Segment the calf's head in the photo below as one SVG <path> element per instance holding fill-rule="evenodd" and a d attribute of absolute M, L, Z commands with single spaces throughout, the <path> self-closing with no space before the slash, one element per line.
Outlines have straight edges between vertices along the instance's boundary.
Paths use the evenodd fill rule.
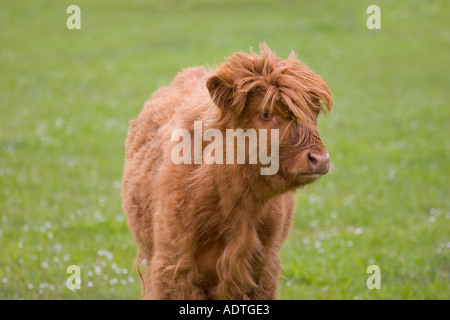
<path fill-rule="evenodd" d="M 321 112 L 331 111 L 332 101 L 330 90 L 322 78 L 314 73 L 307 67 L 298 61 L 293 52 L 286 61 L 279 58 L 263 43 L 260 47 L 262 54 L 258 55 L 251 51 L 250 55 L 242 53 L 236 53 L 227 59 L 229 60 L 217 69 L 214 75 L 209 78 L 206 85 L 214 102 L 221 111 L 221 118 L 219 122 L 223 127 L 262 130 L 278 129 L 279 135 L 278 147 L 279 155 L 279 169 L 273 179 L 277 179 L 277 184 L 282 183 L 288 188 L 296 188 L 315 181 L 329 171 L 329 158 L 328 151 L 323 145 L 319 136 L 317 126 L 317 118 Z"/>

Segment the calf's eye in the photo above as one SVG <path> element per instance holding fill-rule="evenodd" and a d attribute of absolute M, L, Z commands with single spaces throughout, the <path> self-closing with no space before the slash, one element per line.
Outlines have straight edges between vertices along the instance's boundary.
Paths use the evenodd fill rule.
<path fill-rule="evenodd" d="M 271 120 L 272 116 L 270 112 L 268 111 L 264 112 L 261 116 L 261 117 L 263 120 L 267 121 Z"/>

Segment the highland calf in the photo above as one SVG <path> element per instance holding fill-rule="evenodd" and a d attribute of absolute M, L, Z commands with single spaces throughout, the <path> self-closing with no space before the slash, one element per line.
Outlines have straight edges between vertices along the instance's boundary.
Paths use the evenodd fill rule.
<path fill-rule="evenodd" d="M 320 111 L 331 110 L 332 100 L 328 85 L 292 54 L 285 61 L 279 58 L 263 43 L 260 55 L 235 53 L 224 64 L 213 70 L 202 67 L 188 69 L 178 74 L 170 86 L 159 89 L 145 105 L 138 118 L 131 123 L 126 142 L 126 158 L 122 187 L 123 205 L 131 231 L 139 251 L 138 256 L 147 262 L 147 271 L 143 278 L 144 299 L 275 299 L 281 269 L 279 251 L 291 225 L 294 211 L 294 191 L 318 179 L 329 171 L 329 156 L 319 137 L 316 122 Z M 231 129 L 256 130 L 256 138 L 243 137 L 244 146 L 234 143 L 238 136 L 226 139 L 210 148 Z M 261 169 L 270 166 L 259 157 L 251 157 L 256 153 L 262 155 L 263 148 L 268 156 L 276 155 L 279 165 L 273 174 L 261 174 Z M 232 159 L 240 155 L 246 160 L 228 162 L 204 161 L 195 157 L 196 151 L 202 156 L 216 157 L 222 154 L 224 159 L 233 151 Z M 173 137 L 174 130 L 181 130 L 192 137 L 184 142 Z M 203 139 L 193 138 L 196 129 L 215 133 Z M 190 156 L 192 161 L 173 161 L 174 154 L 185 159 Z"/>

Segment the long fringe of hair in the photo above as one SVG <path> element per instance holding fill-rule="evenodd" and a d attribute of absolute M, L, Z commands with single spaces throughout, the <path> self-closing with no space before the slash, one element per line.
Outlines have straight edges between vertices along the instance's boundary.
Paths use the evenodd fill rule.
<path fill-rule="evenodd" d="M 282 104 L 291 114 L 292 118 L 300 122 L 309 129 L 314 130 L 316 125 L 312 120 L 315 114 L 332 110 L 332 97 L 328 86 L 323 79 L 312 71 L 298 60 L 294 52 L 290 54 L 287 60 L 283 60 L 277 57 L 266 44 L 262 43 L 260 47 L 260 55 L 257 55 L 251 48 L 250 55 L 240 52 L 234 54 L 216 71 L 216 75 L 224 82 L 228 84 L 233 92 L 232 99 L 228 97 L 233 113 L 238 116 L 243 112 L 247 98 L 252 93 L 260 91 L 263 95 L 263 106 L 269 106 L 269 111 L 273 112 L 276 105 Z M 223 110 L 221 120 L 225 120 L 229 114 L 228 110 Z"/>

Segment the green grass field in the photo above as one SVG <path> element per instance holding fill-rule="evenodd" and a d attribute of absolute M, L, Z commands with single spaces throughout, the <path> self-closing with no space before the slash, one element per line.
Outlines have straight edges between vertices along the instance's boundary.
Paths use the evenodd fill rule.
<path fill-rule="evenodd" d="M 133 264 L 136 250 L 121 208 L 120 186 L 124 157 L 124 144 L 129 120 L 136 118 L 146 100 L 158 87 L 169 84 L 178 71 L 189 66 L 219 64 L 234 51 L 246 51 L 264 41 L 283 59 L 294 49 L 300 58 L 328 82 L 335 101 L 333 112 L 318 121 L 322 138 L 331 155 L 334 170 L 318 182 L 298 192 L 295 221 L 281 254 L 285 280 L 280 280 L 279 299 L 450 299 L 450 200 L 449 195 L 450 161 L 450 1 L 230 1 L 22 1 L 8 0 L 0 6 L 0 299 L 140 299 L 140 282 Z M 381 30 L 368 30 L 366 7 L 375 3 L 381 8 Z M 72 3 L 81 7 L 81 30 L 68 30 L 66 9 Z M 66 287 L 68 265 L 78 265 L 81 270 L 81 289 L 72 291 Z M 381 272 L 381 289 L 369 290 L 366 286 L 369 265 L 379 265 Z"/>

